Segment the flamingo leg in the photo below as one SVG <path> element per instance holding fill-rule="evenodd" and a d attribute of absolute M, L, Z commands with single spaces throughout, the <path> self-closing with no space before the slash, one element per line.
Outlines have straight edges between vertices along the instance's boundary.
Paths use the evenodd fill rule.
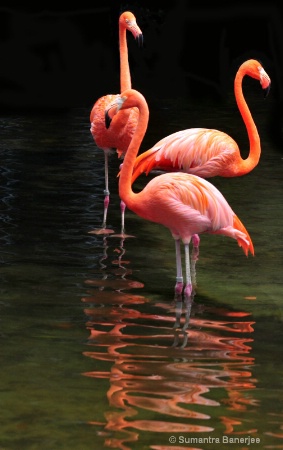
<path fill-rule="evenodd" d="M 110 200 L 109 184 L 109 180 L 108 171 L 109 173 L 108 164 L 108 152 L 106 151 L 104 152 L 105 156 L 105 181 L 104 200 L 104 210 L 102 227 L 103 229 L 106 228 L 106 225 L 108 208 Z"/>
<path fill-rule="evenodd" d="M 191 274 L 190 261 L 190 257 L 189 244 L 187 243 L 188 244 L 184 244 L 185 254 L 185 268 L 186 282 L 184 292 L 184 296 L 187 298 L 191 297 L 192 291 L 192 283 Z"/>
<path fill-rule="evenodd" d="M 108 156 L 109 152 L 108 150 L 104 150 L 104 160 L 105 182 L 105 188 L 103 192 L 104 194 L 104 205 L 103 220 L 101 228 L 92 230 L 93 231 L 89 231 L 89 234 L 94 234 L 99 235 L 115 233 L 112 229 L 107 229 L 106 227 L 108 208 L 110 201 L 109 183 L 108 168 Z"/>
<path fill-rule="evenodd" d="M 180 243 L 181 243 L 180 239 L 175 239 L 175 243 L 176 263 L 176 278 L 175 291 L 175 295 L 178 296 L 181 294 L 182 294 L 183 286 L 182 264 L 181 257 L 181 252 Z"/>
<path fill-rule="evenodd" d="M 121 235 L 124 235 L 125 233 L 125 211 L 126 207 L 125 203 L 121 200 L 120 204 L 121 214 Z"/>

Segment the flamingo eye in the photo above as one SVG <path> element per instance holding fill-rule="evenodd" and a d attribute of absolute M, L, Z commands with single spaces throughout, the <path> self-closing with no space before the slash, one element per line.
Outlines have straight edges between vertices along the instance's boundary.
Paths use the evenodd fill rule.
<path fill-rule="evenodd" d="M 126 19 L 125 18 L 126 25 L 127 23 L 128 28 L 132 28 L 133 26 L 132 20 Z"/>

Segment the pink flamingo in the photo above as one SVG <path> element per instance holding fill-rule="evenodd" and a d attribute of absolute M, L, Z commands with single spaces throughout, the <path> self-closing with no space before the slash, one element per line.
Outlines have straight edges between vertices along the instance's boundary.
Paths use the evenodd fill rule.
<path fill-rule="evenodd" d="M 126 152 L 136 127 L 138 118 L 138 112 L 136 108 L 130 109 L 118 113 L 113 119 L 113 123 L 111 129 L 107 130 L 105 126 L 105 112 L 108 107 L 118 95 L 109 94 L 98 99 L 91 110 L 90 117 L 91 126 L 90 130 L 96 145 L 104 151 L 105 161 L 105 179 L 104 202 L 104 211 L 102 228 L 90 232 L 96 234 L 109 233 L 114 232 L 106 228 L 107 215 L 110 198 L 108 176 L 108 162 L 109 156 L 115 148 L 119 157 L 123 157 Z M 141 46 L 144 39 L 142 33 L 136 22 L 135 16 L 131 12 L 127 11 L 121 14 L 119 20 L 119 40 L 120 62 L 120 91 L 131 88 L 131 78 L 128 59 L 128 52 L 126 34 L 127 30 L 131 32 Z M 122 234 L 124 234 L 124 221 L 125 205 L 121 200 L 121 226 Z"/>
<path fill-rule="evenodd" d="M 228 177 L 242 176 L 250 172 L 259 162 L 261 151 L 260 138 L 256 126 L 244 97 L 242 87 L 243 77 L 248 76 L 260 81 L 261 86 L 265 90 L 267 95 L 269 91 L 271 83 L 270 78 L 258 60 L 251 59 L 244 62 L 239 68 L 236 75 L 234 83 L 234 92 L 237 105 L 247 130 L 249 140 L 250 148 L 248 157 L 244 160 L 241 156 L 240 150 L 235 140 L 227 134 L 219 130 L 202 128 L 194 128 L 182 130 L 169 135 L 159 141 L 150 149 L 140 154 L 136 159 L 133 169 L 132 183 L 144 171 L 147 175 L 151 170 L 178 171 L 182 171 L 206 178 L 217 176 Z"/>
<path fill-rule="evenodd" d="M 114 112 L 130 108 L 137 107 L 139 111 L 139 118 L 137 127 L 124 159 L 119 178 L 119 197 L 124 201 L 128 208 L 143 218 L 163 225 L 169 229 L 175 242 L 176 254 L 176 280 L 175 291 L 176 295 L 180 295 L 184 289 L 184 295 L 190 298 L 192 291 L 189 251 L 189 245 L 193 235 L 201 233 L 221 234 L 235 239 L 246 255 L 250 252 L 254 256 L 254 247 L 248 232 L 218 189 L 206 180 L 195 175 L 179 172 L 162 174 L 154 178 L 138 193 L 132 191 L 132 178 L 133 166 L 148 125 L 149 115 L 148 105 L 142 94 L 135 90 L 131 89 L 125 91 L 117 97 L 109 108 L 115 107 Z M 180 245 L 183 241 L 185 252 L 185 286 L 183 281 Z M 107 126 L 111 126 L 111 119 L 106 112 L 106 120 Z"/>

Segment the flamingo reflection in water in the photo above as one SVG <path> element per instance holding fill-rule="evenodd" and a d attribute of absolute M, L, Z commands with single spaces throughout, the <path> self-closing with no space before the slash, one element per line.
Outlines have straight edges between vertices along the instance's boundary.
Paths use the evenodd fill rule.
<path fill-rule="evenodd" d="M 111 292 L 114 294 L 128 288 L 140 288 L 144 287 L 144 284 L 127 278 L 127 276 L 132 274 L 132 270 L 128 266 L 131 261 L 123 259 L 126 252 L 124 244 L 125 238 L 120 238 L 119 245 L 110 246 L 108 236 L 104 236 L 102 242 L 102 253 L 99 259 L 99 266 L 98 277 L 95 269 L 93 272 L 94 276 L 86 280 L 85 283 L 89 286 L 106 292 L 105 299 L 107 303 L 107 297 L 111 297 Z M 108 253 L 111 247 L 116 259 L 110 261 L 110 257 Z M 115 242 L 111 238 L 111 243 Z M 111 287 L 114 290 L 110 291 Z M 111 267 L 108 267 L 110 263 Z"/>
<path fill-rule="evenodd" d="M 224 425 L 226 433 L 256 433 L 252 426 L 254 409 L 257 405 L 251 391 L 256 387 L 252 372 L 254 358 L 250 355 L 252 339 L 246 335 L 253 333 L 253 324 L 248 313 L 202 305 L 196 315 L 197 303 L 190 303 L 190 338 L 188 342 L 188 321 L 179 314 L 186 305 L 178 305 L 178 298 L 174 298 L 172 302 L 149 299 L 141 294 L 137 295 L 134 290 L 143 286 L 131 279 L 130 261 L 125 258 L 124 241 L 121 246 L 112 251 L 120 256 L 114 260 L 116 279 L 110 276 L 98 281 L 90 277 L 86 281 L 89 290 L 82 300 L 87 318 L 86 327 L 89 333 L 87 344 L 89 349 L 82 353 L 95 362 L 95 369 L 82 374 L 92 379 L 108 379 L 110 384 L 105 396 L 107 401 L 104 413 L 105 421 L 90 419 L 89 424 L 97 429 L 97 435 L 103 438 L 105 447 L 131 450 L 133 443 L 145 439 L 156 445 L 158 434 L 163 439 L 166 434 L 187 433 L 194 436 L 207 435 L 212 432 L 222 434 Z M 182 322 L 183 342 L 180 346 L 176 337 Z M 150 313 L 146 305 L 150 300 L 151 304 Z M 107 244 L 108 259 L 111 248 Z M 104 259 L 104 271 L 108 262 Z"/>
<path fill-rule="evenodd" d="M 105 423 L 90 420 L 90 424 L 104 430 L 105 446 L 110 448 L 131 449 L 131 443 L 142 439 L 142 434 L 146 432 L 146 439 L 156 443 L 156 433 L 189 433 L 195 435 L 220 431 L 225 425 L 227 433 L 257 433 L 251 426 L 253 410 L 257 405 L 250 393 L 255 387 L 251 369 L 254 361 L 250 354 L 249 338 L 234 335 L 253 332 L 253 322 L 247 320 L 243 313 L 214 310 L 216 314 L 228 315 L 222 320 L 203 320 L 191 318 L 194 328 L 202 328 L 191 331 L 190 346 L 183 348 L 164 345 L 168 336 L 160 334 L 160 317 L 151 316 L 151 324 L 139 313 L 130 308 L 120 308 L 119 327 L 113 313 L 106 323 L 100 323 L 96 311 L 87 310 L 88 319 L 87 326 L 90 331 L 88 344 L 93 350 L 84 352 L 85 356 L 94 360 L 99 367 L 99 361 L 109 364 L 109 371 L 93 370 L 82 375 L 96 379 L 108 378 L 110 383 L 107 395 L 110 409 L 105 412 Z M 219 430 L 215 429 L 215 419 L 211 424 L 211 408 L 219 408 Z M 155 320 L 159 334 L 153 333 Z M 111 332 L 106 331 L 113 319 Z M 245 415 L 238 418 L 238 412 Z M 227 337 L 223 338 L 223 330 Z M 95 329 L 99 324 L 101 329 Z M 105 332 L 100 330 L 105 326 Z M 226 390 L 227 396 L 222 396 Z"/>
<path fill-rule="evenodd" d="M 110 258 L 108 252 L 110 247 L 109 242 L 113 242 L 112 237 L 103 236 L 103 251 L 99 261 L 99 273 L 102 274 L 101 278 L 96 276 L 85 280 L 85 284 L 92 289 L 87 292 L 87 296 L 81 299 L 84 302 L 97 304 L 99 298 L 99 303 L 105 305 L 119 304 L 119 305 L 131 303 L 146 303 L 150 301 L 143 296 L 126 292 L 143 288 L 145 284 L 127 277 L 133 272 L 129 267 L 130 261 L 124 257 L 126 253 L 125 245 L 124 245 L 126 238 L 121 238 L 118 246 L 114 246 L 113 252 L 118 255 L 117 259 L 111 261 L 111 269 L 109 265 Z M 180 347 L 185 347 L 188 340 L 188 330 L 190 317 L 197 283 L 196 280 L 196 263 L 198 259 L 199 251 L 199 247 L 194 247 L 191 255 L 191 263 L 192 295 L 183 302 L 181 294 L 175 294 L 173 301 L 173 309 L 175 312 L 175 320 L 170 319 L 173 325 L 173 333 L 175 337 L 174 341 L 172 345 L 175 346 L 179 344 L 179 331 L 183 338 L 183 342 Z M 151 314 L 143 314 L 143 319 L 152 318 Z M 131 314 L 132 318 L 140 315 L 131 310 Z M 181 322 L 183 311 L 185 319 L 181 329 Z M 164 319 L 160 318 L 161 322 Z"/>

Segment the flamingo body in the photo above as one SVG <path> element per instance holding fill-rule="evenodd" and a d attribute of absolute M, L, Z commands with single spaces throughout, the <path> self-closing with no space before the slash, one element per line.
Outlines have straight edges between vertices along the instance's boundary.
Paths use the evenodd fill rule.
<path fill-rule="evenodd" d="M 239 245 L 247 256 L 250 251 L 254 256 L 254 248 L 250 237 L 246 229 L 219 190 L 206 180 L 200 177 L 185 173 L 175 172 L 160 175 L 152 179 L 144 188 L 140 193 L 125 197 L 125 195 L 121 196 L 124 200 L 128 208 L 143 218 L 163 225 L 169 229 L 174 239 L 181 239 L 184 244 L 189 244 L 193 235 L 202 233 L 221 234 L 236 239 Z"/>
<path fill-rule="evenodd" d="M 145 172 L 147 176 L 151 170 L 161 170 L 169 172 L 181 171 L 197 175 L 204 178 L 208 178 L 216 176 L 230 177 L 242 174 L 240 168 L 239 162 L 241 159 L 237 143 L 227 134 L 218 130 L 202 128 L 193 128 L 179 131 L 163 138 L 150 149 L 138 156 L 135 163 L 132 183 L 141 173 Z"/>
<path fill-rule="evenodd" d="M 168 171 L 179 171 L 179 170 L 206 178 L 217 176 L 228 177 L 233 177 L 245 175 L 255 168 L 258 163 L 260 158 L 261 150 L 260 140 L 256 126 L 242 92 L 242 81 L 245 76 L 249 76 L 260 81 L 262 88 L 268 92 L 271 82 L 269 77 L 261 65 L 257 60 L 250 59 L 244 62 L 240 67 L 237 72 L 234 83 L 235 98 L 247 130 L 250 146 L 249 156 L 245 159 L 242 158 L 238 145 L 234 139 L 224 132 L 215 129 L 195 128 L 188 129 L 176 132 L 162 139 L 151 148 L 138 156 L 134 165 L 132 183 L 143 171 L 147 174 L 154 169 Z"/>
<path fill-rule="evenodd" d="M 139 119 L 137 127 L 128 149 L 120 172 L 119 185 L 119 195 L 128 208 L 144 219 L 161 224 L 169 229 L 175 241 L 176 251 L 176 281 L 175 292 L 179 293 L 183 289 L 181 257 L 179 248 L 181 240 L 185 245 L 186 278 L 185 295 L 191 295 L 192 287 L 189 263 L 189 244 L 194 235 L 202 233 L 221 234 L 236 239 L 246 255 L 250 252 L 254 256 L 254 247 L 247 230 L 218 189 L 206 180 L 195 175 L 179 172 L 163 174 L 152 179 L 140 192 L 136 193 L 132 190 L 132 176 L 133 166 L 148 125 L 149 112 L 146 100 L 138 91 L 131 89 L 126 91 L 109 107 L 117 106 L 122 110 L 136 106 L 139 110 Z"/>
<path fill-rule="evenodd" d="M 115 95 L 109 94 L 97 100 L 90 115 L 91 125 L 91 132 L 95 140 L 97 146 L 108 153 L 112 153 L 116 149 L 119 157 L 123 157 L 126 152 L 137 125 L 138 117 L 138 112 L 137 108 L 121 111 L 113 117 L 113 120 L 111 125 L 111 129 L 106 129 L 105 124 L 105 112 L 109 105 L 117 98 L 119 94 Z"/>
<path fill-rule="evenodd" d="M 113 125 L 110 130 L 105 127 L 105 112 L 109 106 L 118 95 L 112 94 L 108 94 L 98 99 L 93 106 L 90 115 L 90 121 L 91 125 L 90 130 L 94 140 L 97 146 L 104 151 L 105 167 L 104 212 L 102 227 L 101 229 L 93 233 L 107 233 L 113 231 L 106 228 L 107 215 L 110 197 L 108 178 L 108 158 L 115 148 L 119 157 L 122 157 L 126 152 L 135 130 L 138 119 L 138 112 L 136 108 L 118 112 L 113 119 Z M 120 63 L 120 91 L 131 88 L 131 78 L 128 59 L 128 52 L 126 36 L 127 30 L 132 33 L 135 39 L 141 44 L 143 39 L 142 33 L 136 22 L 136 18 L 129 10 L 121 14 L 119 18 L 119 41 Z M 124 232 L 124 219 L 125 205 L 121 201 L 121 228 L 123 234 Z"/>

